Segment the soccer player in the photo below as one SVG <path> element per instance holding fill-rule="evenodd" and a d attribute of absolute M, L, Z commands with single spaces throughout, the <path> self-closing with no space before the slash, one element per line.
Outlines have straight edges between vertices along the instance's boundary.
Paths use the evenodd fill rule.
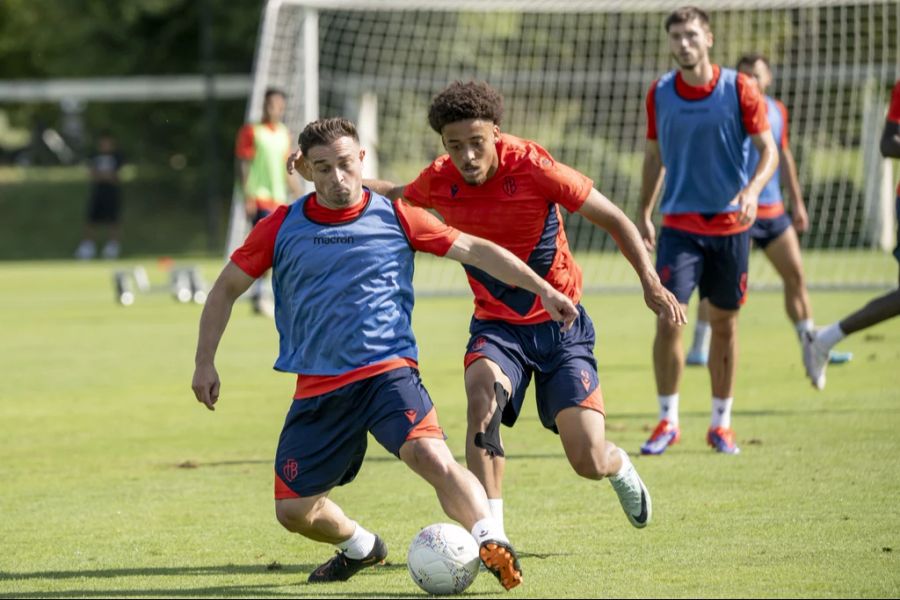
<path fill-rule="evenodd" d="M 119 174 L 124 162 L 123 156 L 117 148 L 116 139 L 108 132 L 102 132 L 98 138 L 97 151 L 90 159 L 89 163 L 91 184 L 90 197 L 83 239 L 76 250 L 75 257 L 81 260 L 92 259 L 96 254 L 95 236 L 98 229 L 106 225 L 108 238 L 102 251 L 102 257 L 109 259 L 118 258 L 120 250 L 121 210 L 121 184 Z"/>
<path fill-rule="evenodd" d="M 291 145 L 288 129 L 282 122 L 285 113 L 286 99 L 283 92 L 273 88 L 266 91 L 264 100 L 262 121 L 255 124 L 246 124 L 238 132 L 235 150 L 240 189 L 244 200 L 247 219 L 253 225 L 287 202 L 289 187 L 293 198 L 301 194 L 299 182 L 293 177 L 284 173 L 282 165 L 285 158 L 289 153 Z M 259 278 L 251 293 L 251 301 L 254 312 L 271 316 L 271 303 L 264 292 L 266 280 Z"/>
<path fill-rule="evenodd" d="M 578 213 L 610 233 L 639 276 L 646 304 L 663 319 L 684 323 L 684 312 L 675 298 L 662 286 L 633 223 L 582 174 L 556 160 L 537 143 L 500 132 L 504 98 L 484 82 L 454 83 L 439 93 L 430 104 L 428 119 L 449 154 L 437 158 L 411 183 L 402 187 L 385 181 L 371 183 L 380 192 L 438 212 L 447 224 L 501 245 L 526 262 L 553 287 L 578 303 L 582 288 L 582 274 L 569 249 L 559 206 Z M 521 412 L 526 390 L 534 376 L 538 411 L 543 426 L 559 434 L 567 458 L 577 475 L 594 480 L 609 479 L 632 526 L 642 529 L 652 520 L 651 497 L 625 451 L 606 439 L 604 403 L 594 353 L 595 334 L 591 319 L 579 304 L 579 316 L 570 332 L 561 331 L 532 292 L 505 284 L 481 269 L 465 266 L 470 285 L 476 299 L 465 360 L 465 384 L 468 400 L 466 451 L 467 465 L 485 486 L 493 515 L 503 521 L 502 484 L 506 462 L 499 425 L 513 426 Z"/>
<path fill-rule="evenodd" d="M 788 140 L 788 112 L 783 103 L 765 94 L 773 80 L 769 61 L 764 55 L 752 53 L 741 56 L 736 69 L 755 80 L 764 96 L 772 134 L 780 149 L 780 166 L 773 177 L 768 181 L 760 194 L 756 220 L 750 230 L 750 236 L 755 245 L 763 250 L 783 281 L 785 308 L 801 342 L 804 333 L 813 329 L 812 311 L 808 293 L 805 285 L 798 233 L 808 229 L 808 216 L 799 183 L 795 161 Z M 699 302 L 693 342 L 686 359 L 687 365 L 706 365 L 708 360 L 710 334 L 708 298 Z M 748 159 L 747 172 L 754 172 L 759 160 L 759 153 L 751 145 Z M 831 362 L 840 363 L 850 360 L 853 354 L 832 352 L 830 358 Z M 786 213 L 782 197 L 782 185 L 786 186 L 791 203 L 791 217 Z"/>
<path fill-rule="evenodd" d="M 821 329 L 806 333 L 803 339 L 805 368 L 812 385 L 819 390 L 824 389 L 826 381 L 825 372 L 831 348 L 846 336 L 887 320 L 900 314 L 900 287 L 892 291 L 872 300 L 862 308 L 840 320 Z M 900 158 L 900 79 L 894 85 L 890 104 L 880 143 L 880 149 L 883 156 L 893 158 Z M 896 204 L 896 218 L 900 224 L 900 182 L 898 182 Z M 898 230 L 898 241 L 893 253 L 895 258 L 900 262 L 900 230 Z M 897 282 L 900 284 L 900 274 Z"/>
<path fill-rule="evenodd" d="M 714 41 L 707 14 L 696 7 L 682 7 L 669 14 L 665 22 L 669 46 L 679 67 L 654 81 L 647 96 L 648 130 L 642 174 L 641 204 L 636 223 L 649 250 L 657 249 L 657 270 L 664 285 L 686 306 L 694 288 L 699 287 L 700 297 L 710 299 L 711 342 L 709 364 L 712 392 L 712 415 L 706 441 L 719 453 L 738 454 L 731 422 L 734 377 L 736 373 L 738 313 L 746 293 L 750 227 L 757 216 L 758 197 L 777 167 L 778 153 L 766 115 L 766 104 L 758 88 L 746 75 L 711 63 L 709 53 Z M 680 438 L 678 412 L 680 379 L 684 366 L 681 323 L 658 318 L 653 354 L 661 421 L 641 448 L 642 454 L 660 454 Z M 651 218 L 655 193 L 662 176 L 665 184 L 661 206 L 663 220 L 658 242 Z M 751 142 L 761 156 L 752 177 L 747 170 L 746 157 Z"/>
<path fill-rule="evenodd" d="M 310 574 L 309 582 L 344 581 L 364 567 L 384 560 L 388 550 L 382 540 L 346 516 L 328 496 L 330 490 L 353 480 L 363 463 L 368 433 L 432 485 L 446 514 L 468 528 L 480 545 L 481 559 L 508 590 L 523 580 L 517 558 L 499 524 L 491 516 L 485 492 L 475 477 L 453 459 L 417 369 L 417 347 L 410 325 L 414 299 L 412 285 L 414 250 L 423 251 L 457 260 L 539 297 L 536 303 L 548 312 L 559 335 L 569 330 L 578 313 L 574 304 L 510 253 L 493 244 L 450 228 L 423 210 L 389 200 L 362 187 L 362 161 L 364 157 L 354 125 L 345 119 L 323 119 L 309 124 L 300 135 L 300 146 L 311 171 L 316 191 L 274 211 L 255 227 L 241 248 L 237 249 L 212 288 L 202 314 L 192 387 L 198 401 L 213 410 L 220 394 L 220 381 L 213 361 L 235 300 L 262 274 L 272 268 L 275 294 L 275 319 L 280 338 L 280 350 L 275 369 L 298 374 L 295 394 L 279 442 L 275 465 L 276 516 L 283 527 L 313 540 L 337 545 L 341 552 Z"/>

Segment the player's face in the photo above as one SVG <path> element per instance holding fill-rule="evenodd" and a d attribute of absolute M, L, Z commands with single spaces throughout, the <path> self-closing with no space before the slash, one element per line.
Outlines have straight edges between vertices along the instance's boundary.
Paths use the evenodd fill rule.
<path fill-rule="evenodd" d="M 318 145 L 310 148 L 305 158 L 311 167 L 312 176 L 318 200 L 324 207 L 336 209 L 348 208 L 362 200 L 362 162 L 365 152 L 353 138 L 344 136 L 327 145 Z"/>
<path fill-rule="evenodd" d="M 264 119 L 266 122 L 277 123 L 282 121 L 284 115 L 286 104 L 285 98 L 281 95 L 276 93 L 269 96 L 269 98 L 265 101 L 264 110 L 265 114 Z"/>
<path fill-rule="evenodd" d="M 758 60 L 752 66 L 742 65 L 740 71 L 755 79 L 761 91 L 764 93 L 772 82 L 772 75 L 770 70 L 762 60 Z"/>
<path fill-rule="evenodd" d="M 466 183 L 477 186 L 483 184 L 496 172 L 499 162 L 496 146 L 500 133 L 499 128 L 494 122 L 478 119 L 470 119 L 447 124 L 442 129 L 442 142 L 449 155 L 450 159 L 459 171 Z"/>
<path fill-rule="evenodd" d="M 671 25 L 668 32 L 668 37 L 670 49 L 675 59 L 681 68 L 690 69 L 708 59 L 708 53 L 713 44 L 713 35 L 698 19 L 693 19 L 685 23 L 676 23 Z"/>

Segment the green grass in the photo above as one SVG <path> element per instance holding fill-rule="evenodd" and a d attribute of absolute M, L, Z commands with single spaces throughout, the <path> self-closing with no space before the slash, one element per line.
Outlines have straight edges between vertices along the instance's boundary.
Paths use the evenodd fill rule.
<path fill-rule="evenodd" d="M 109 264 L 0 263 L 0 428 L 0 597 L 351 597 L 420 595 L 405 571 L 405 548 L 419 527 L 445 519 L 430 489 L 374 442 L 358 480 L 332 494 L 351 516 L 384 536 L 391 549 L 390 564 L 362 573 L 346 584 L 309 588 L 306 574 L 333 551 L 283 531 L 273 517 L 271 460 L 293 387 L 292 377 L 271 371 L 278 340 L 271 324 L 239 304 L 218 354 L 223 393 L 217 412 L 210 413 L 194 401 L 189 385 L 200 306 L 175 304 L 167 294 L 143 296 L 129 309 L 113 304 Z M 900 319 L 848 338 L 840 347 L 856 353 L 852 364 L 830 368 L 827 391 L 815 393 L 803 377 L 799 351 L 776 293 L 754 293 L 744 311 L 734 423 L 743 452 L 738 458 L 715 455 L 703 445 L 710 404 L 706 371 L 687 370 L 682 389 L 683 442 L 661 457 L 635 459 L 654 497 L 654 523 L 644 531 L 631 529 L 607 483 L 582 481 L 569 470 L 556 436 L 540 428 L 533 404 L 528 405 L 517 427 L 504 433 L 509 457 L 506 484 L 507 529 L 522 554 L 526 583 L 508 597 L 725 596 L 729 597 L 896 596 L 900 593 L 900 376 Z M 634 453 L 656 419 L 656 405 L 650 358 L 652 319 L 637 294 L 590 295 L 584 301 L 598 328 L 597 354 L 609 418 L 608 436 Z M 465 411 L 461 367 L 471 300 L 458 298 L 421 298 L 415 314 L 423 377 L 435 401 L 454 454 L 462 456 Z M 865 302 L 873 292 L 814 293 L 817 320 L 828 323 Z M 477 596 L 506 596 L 492 578 L 482 573 L 468 593 Z M 147 261 L 152 280 L 163 282 L 164 274 Z M 220 265 L 211 261 L 203 265 L 210 280 Z"/>

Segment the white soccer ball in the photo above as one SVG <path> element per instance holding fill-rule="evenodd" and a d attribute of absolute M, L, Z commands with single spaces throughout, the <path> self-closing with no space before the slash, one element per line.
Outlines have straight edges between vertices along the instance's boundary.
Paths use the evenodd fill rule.
<path fill-rule="evenodd" d="M 480 566 L 479 547 L 469 532 L 454 524 L 440 523 L 423 528 L 415 537 L 410 545 L 407 558 L 407 564 L 410 575 L 417 585 L 428 593 L 436 595 L 461 593 L 473 582 L 478 574 Z"/>

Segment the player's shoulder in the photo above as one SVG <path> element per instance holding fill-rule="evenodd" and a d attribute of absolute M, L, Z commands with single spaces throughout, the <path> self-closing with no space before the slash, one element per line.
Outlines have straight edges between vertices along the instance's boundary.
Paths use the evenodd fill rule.
<path fill-rule="evenodd" d="M 522 138 L 509 134 L 502 133 L 499 151 L 500 159 L 504 169 L 524 169 L 528 170 L 543 169 L 553 166 L 554 160 L 548 151 L 535 141 Z"/>

